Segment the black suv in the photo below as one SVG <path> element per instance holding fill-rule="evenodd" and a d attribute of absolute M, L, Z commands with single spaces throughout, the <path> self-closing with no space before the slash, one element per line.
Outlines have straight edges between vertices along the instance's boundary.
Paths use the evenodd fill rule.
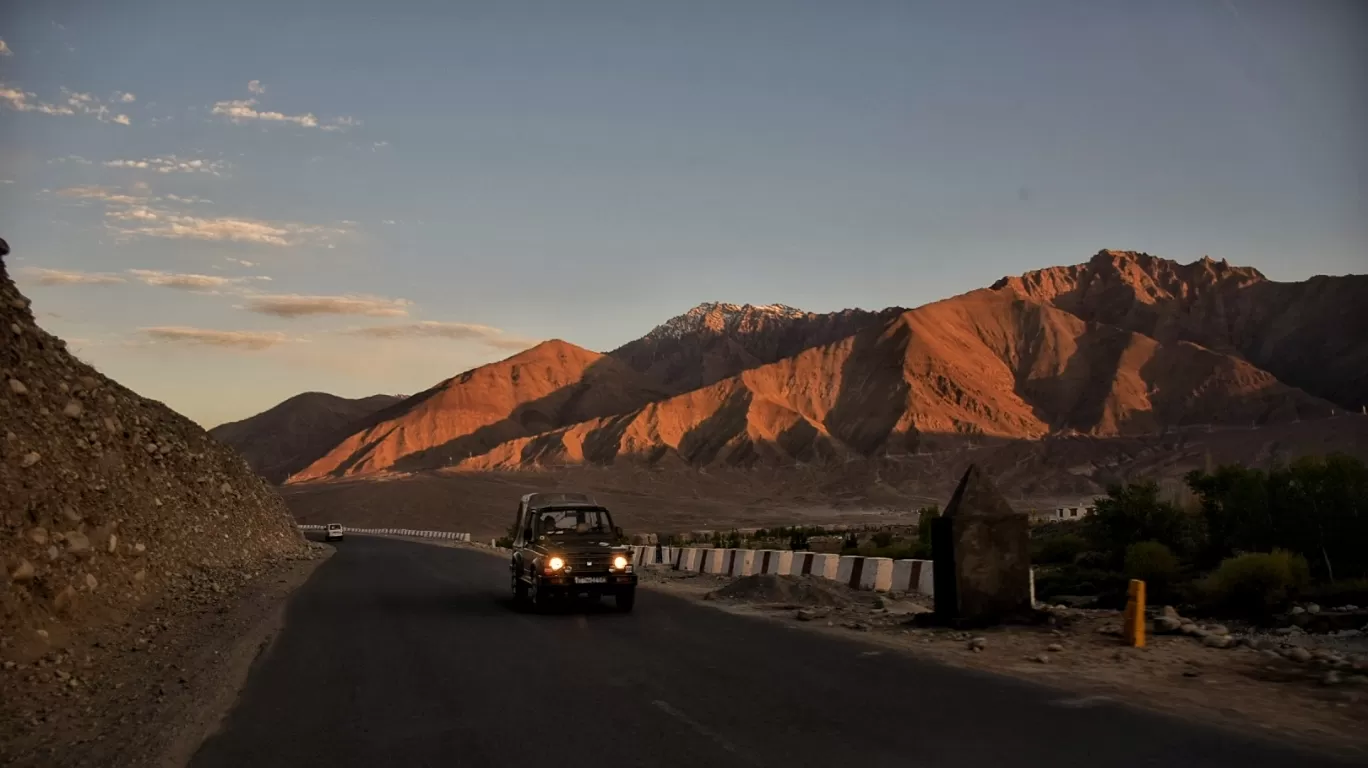
<path fill-rule="evenodd" d="M 631 550 L 623 541 L 622 530 L 614 526 L 610 512 L 587 495 L 574 493 L 536 493 L 523 496 L 519 506 L 510 565 L 512 589 L 516 602 L 540 609 L 553 599 L 583 596 L 594 598 L 612 594 L 618 611 L 632 611 L 638 578 L 633 569 Z"/>

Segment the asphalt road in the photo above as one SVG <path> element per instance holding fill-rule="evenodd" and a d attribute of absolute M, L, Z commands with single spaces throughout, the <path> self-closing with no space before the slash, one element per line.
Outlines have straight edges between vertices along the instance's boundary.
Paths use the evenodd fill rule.
<path fill-rule="evenodd" d="M 645 589 L 631 615 L 599 610 L 536 616 L 516 611 L 510 603 L 505 561 L 479 552 L 354 536 L 292 598 L 281 637 L 257 663 L 223 729 L 201 747 L 190 765 L 241 768 L 324 766 L 518 766 L 545 768 L 624 766 L 855 766 L 992 766 L 1239 766 L 1310 768 L 1337 763 L 1238 735 L 1107 703 L 1080 707 L 1075 696 L 1017 681 L 935 664 L 763 620 L 739 617 Z"/>

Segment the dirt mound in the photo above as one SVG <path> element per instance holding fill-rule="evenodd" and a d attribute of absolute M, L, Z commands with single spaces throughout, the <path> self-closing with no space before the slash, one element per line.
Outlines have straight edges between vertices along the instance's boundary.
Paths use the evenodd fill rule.
<path fill-rule="evenodd" d="M 744 577 L 708 594 L 713 599 L 728 599 L 755 603 L 821 607 L 845 607 L 852 602 L 841 589 L 824 580 L 809 576 L 796 577 L 766 574 Z"/>
<path fill-rule="evenodd" d="M 214 600 L 274 561 L 311 555 L 279 496 L 234 453 L 188 419 L 119 385 L 65 351 L 65 343 L 36 326 L 29 302 L 13 284 L 0 261 L 0 467 L 0 658 L 24 663 L 66 647 L 124 619 L 153 596 L 168 606 L 169 614 Z"/>

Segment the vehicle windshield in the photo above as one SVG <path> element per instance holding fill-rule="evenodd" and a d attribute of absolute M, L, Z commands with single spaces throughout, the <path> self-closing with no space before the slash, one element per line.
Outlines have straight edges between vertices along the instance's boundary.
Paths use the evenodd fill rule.
<path fill-rule="evenodd" d="M 559 510 L 539 510 L 536 514 L 537 533 L 549 538 L 594 537 L 613 537 L 613 524 L 608 511 L 600 509 L 561 509 Z"/>

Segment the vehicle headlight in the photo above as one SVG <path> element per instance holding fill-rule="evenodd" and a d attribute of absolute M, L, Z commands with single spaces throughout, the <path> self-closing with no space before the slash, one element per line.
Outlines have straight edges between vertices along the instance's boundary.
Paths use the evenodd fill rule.
<path fill-rule="evenodd" d="M 552 556 L 548 562 L 548 567 L 554 571 L 560 571 L 564 566 L 564 562 L 562 558 Z"/>
<path fill-rule="evenodd" d="M 628 564 L 627 557 L 619 555 L 614 560 L 614 568 L 621 570 L 626 568 Z"/>

